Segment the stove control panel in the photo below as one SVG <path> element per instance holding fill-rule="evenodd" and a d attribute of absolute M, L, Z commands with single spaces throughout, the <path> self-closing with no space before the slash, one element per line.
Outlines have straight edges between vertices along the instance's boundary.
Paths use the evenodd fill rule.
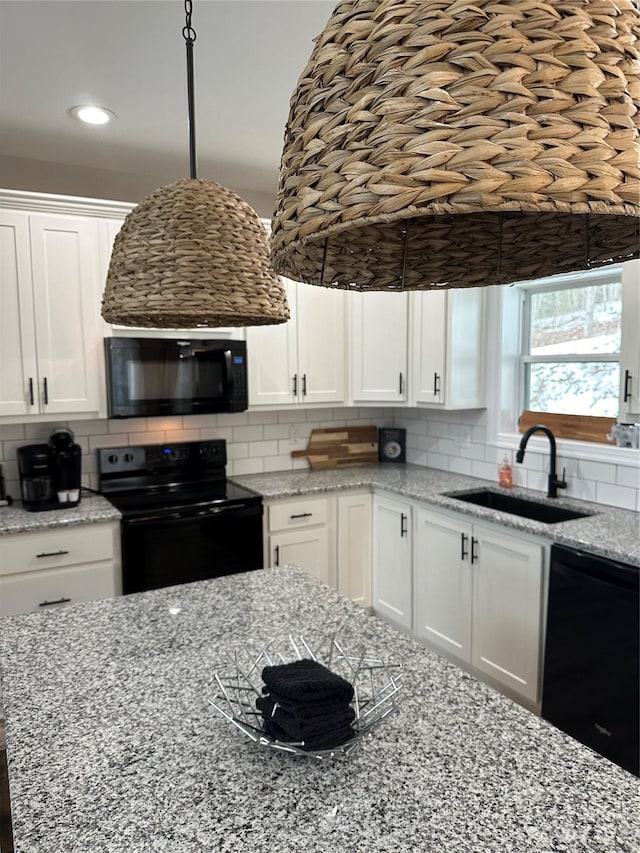
<path fill-rule="evenodd" d="M 129 474 L 133 475 L 156 471 L 176 470 L 180 471 L 196 467 L 200 468 L 204 466 L 222 468 L 226 465 L 226 441 L 221 438 L 207 441 L 174 443 L 117 448 L 106 448 L 98 451 L 98 468 L 101 476 Z"/>

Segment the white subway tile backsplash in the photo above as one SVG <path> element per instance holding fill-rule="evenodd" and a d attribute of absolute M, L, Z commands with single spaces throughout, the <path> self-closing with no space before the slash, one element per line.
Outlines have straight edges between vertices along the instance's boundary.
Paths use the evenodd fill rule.
<path fill-rule="evenodd" d="M 636 510 L 636 491 L 633 489 L 608 483 L 598 482 L 596 485 L 596 500 L 601 503 L 626 509 Z"/>
<path fill-rule="evenodd" d="M 273 440 L 271 441 L 264 441 L 250 442 L 248 446 L 249 450 L 249 457 L 272 457 L 278 455 L 278 441 Z"/>
<path fill-rule="evenodd" d="M 244 442 L 263 441 L 263 426 L 239 426 L 233 428 L 233 442 Z"/>
<path fill-rule="evenodd" d="M 10 495 L 19 495 L 16 449 L 20 445 L 47 440 L 51 432 L 59 426 L 70 426 L 83 450 L 83 483 L 97 489 L 97 448 L 222 438 L 227 441 L 228 475 L 285 470 L 309 470 L 307 458 L 291 458 L 291 451 L 306 448 L 311 429 L 355 425 L 396 426 L 407 430 L 407 462 L 479 477 L 497 483 L 497 466 L 505 455 L 505 449 L 487 443 L 487 416 L 485 411 L 451 411 L 406 407 L 355 406 L 346 408 L 290 409 L 263 412 L 256 409 L 246 413 L 159 418 L 114 420 L 103 419 L 0 425 L 0 459 Z M 640 472 L 637 465 L 615 464 L 559 456 L 557 462 L 558 475 L 566 467 L 567 490 L 562 495 L 640 510 Z M 527 448 L 523 464 L 516 464 L 512 450 L 506 452 L 513 469 L 514 484 L 546 493 L 549 468 L 549 454 L 546 444 L 533 442 Z"/>

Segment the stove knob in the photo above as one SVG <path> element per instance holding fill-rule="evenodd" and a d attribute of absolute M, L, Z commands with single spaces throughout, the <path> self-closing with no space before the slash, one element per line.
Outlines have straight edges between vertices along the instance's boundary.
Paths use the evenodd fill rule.
<path fill-rule="evenodd" d="M 133 453 L 128 452 L 124 454 L 124 461 L 128 463 L 132 462 L 134 459 Z"/>
<path fill-rule="evenodd" d="M 108 458 L 108 462 L 111 464 L 115 465 L 118 461 L 118 456 L 115 454 L 110 454 Z"/>

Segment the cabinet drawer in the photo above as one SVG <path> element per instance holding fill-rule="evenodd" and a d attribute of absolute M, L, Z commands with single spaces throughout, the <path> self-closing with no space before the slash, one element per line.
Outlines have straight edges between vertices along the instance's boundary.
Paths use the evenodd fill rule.
<path fill-rule="evenodd" d="M 0 577 L 0 617 L 59 607 L 69 603 L 107 598 L 116 594 L 113 563 L 102 564 L 95 566 L 51 569 L 35 572 L 29 572 Z"/>
<path fill-rule="evenodd" d="M 269 507 L 269 531 L 294 529 L 302 527 L 327 524 L 329 517 L 329 500 L 325 498 L 311 500 L 279 503 L 274 504 Z"/>
<path fill-rule="evenodd" d="M 33 533 L 24 533 L 0 537 L 0 577 L 22 572 L 37 571 L 65 566 L 94 563 L 100 561 L 113 559 L 113 527 L 104 525 L 87 525 L 87 526 Z"/>

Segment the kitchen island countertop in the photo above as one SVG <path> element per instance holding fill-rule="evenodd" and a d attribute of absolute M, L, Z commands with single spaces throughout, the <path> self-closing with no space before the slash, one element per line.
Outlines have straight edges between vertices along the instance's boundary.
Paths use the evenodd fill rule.
<path fill-rule="evenodd" d="M 16 853 L 214 853 L 273 853 L 422 853 L 637 853 L 639 849 L 639 780 L 294 567 L 264 570 L 3 620 L 0 656 Z M 405 693 L 399 714 L 388 719 L 349 757 L 323 761 L 280 753 L 256 746 L 210 708 L 206 699 L 216 696 L 213 675 L 224 651 L 250 640 L 258 644 L 293 633 L 314 640 L 337 631 L 347 651 L 365 651 L 404 664 Z"/>
<path fill-rule="evenodd" d="M 482 489 L 501 490 L 495 482 L 417 465 L 384 463 L 329 470 L 280 472 L 232 477 L 235 481 L 271 500 L 316 495 L 329 492 L 366 488 L 386 491 L 442 509 L 456 511 L 481 521 L 486 521 L 527 534 L 541 537 L 556 544 L 584 550 L 611 559 L 640 566 L 640 513 L 596 503 L 562 496 L 555 499 L 548 499 L 543 492 L 515 487 L 510 492 L 513 496 L 590 513 L 587 517 L 553 524 L 549 524 L 459 500 L 444 493 Z"/>

